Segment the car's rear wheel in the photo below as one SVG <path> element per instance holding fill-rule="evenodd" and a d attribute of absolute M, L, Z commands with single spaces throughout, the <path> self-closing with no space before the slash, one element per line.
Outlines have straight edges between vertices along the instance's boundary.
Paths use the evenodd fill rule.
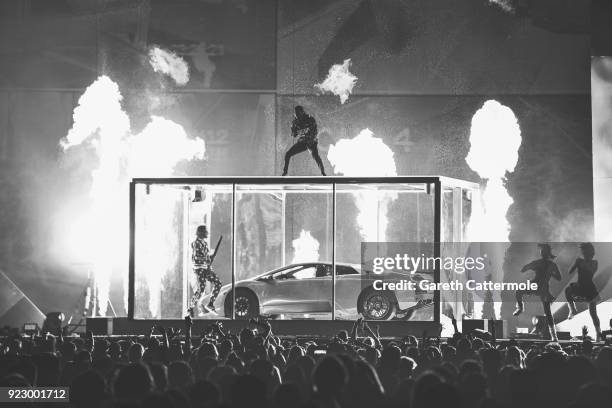
<path fill-rule="evenodd" d="M 241 320 L 253 318 L 259 316 L 259 303 L 255 294 L 249 290 L 243 289 L 236 289 L 235 292 L 236 296 L 236 300 L 234 304 L 235 312 L 235 319 Z M 226 298 L 224 307 L 226 316 L 231 317 L 232 312 L 231 308 L 232 292 L 229 292 Z"/>
<path fill-rule="evenodd" d="M 397 309 L 397 303 L 394 296 L 390 292 L 384 291 L 376 291 L 369 287 L 359 298 L 358 309 L 362 314 L 366 320 L 390 320 L 395 316 Z"/>

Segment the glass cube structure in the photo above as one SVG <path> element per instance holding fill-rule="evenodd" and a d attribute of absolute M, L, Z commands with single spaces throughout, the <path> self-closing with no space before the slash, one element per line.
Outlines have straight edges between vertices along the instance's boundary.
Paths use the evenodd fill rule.
<path fill-rule="evenodd" d="M 471 200 L 478 188 L 475 183 L 438 176 L 395 176 L 391 177 L 209 177 L 187 178 L 137 178 L 130 183 L 130 248 L 128 317 L 139 319 L 175 319 L 183 316 L 196 299 L 195 315 L 205 319 L 246 319 L 259 315 L 277 319 L 354 319 L 360 314 L 371 320 L 388 320 L 402 318 L 409 320 L 440 321 L 440 291 L 419 291 L 382 298 L 372 294 L 370 271 L 362 270 L 362 243 L 417 243 L 435 256 L 440 256 L 440 242 L 463 240 L 471 212 Z M 211 269 L 222 284 L 214 303 L 216 313 L 204 310 L 202 306 L 211 302 L 213 284 L 207 279 L 202 296 L 193 296 L 200 286 L 192 258 L 197 227 L 207 226 L 210 252 L 215 254 Z M 408 317 L 402 316 L 401 311 L 416 305 L 424 305 Z M 431 279 L 439 283 L 441 271 L 435 270 Z M 461 299 L 447 299 L 457 303 Z"/>

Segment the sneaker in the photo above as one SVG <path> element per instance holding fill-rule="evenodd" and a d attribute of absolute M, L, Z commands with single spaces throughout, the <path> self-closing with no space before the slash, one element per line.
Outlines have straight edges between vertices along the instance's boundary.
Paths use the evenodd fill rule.
<path fill-rule="evenodd" d="M 195 312 L 193 307 L 189 307 L 191 308 L 188 308 L 187 313 L 191 318 L 194 318 L 195 316 Z"/>
<path fill-rule="evenodd" d="M 513 316 L 517 316 L 521 314 L 523 311 L 523 307 L 521 306 L 517 306 L 517 307 L 513 313 Z"/>

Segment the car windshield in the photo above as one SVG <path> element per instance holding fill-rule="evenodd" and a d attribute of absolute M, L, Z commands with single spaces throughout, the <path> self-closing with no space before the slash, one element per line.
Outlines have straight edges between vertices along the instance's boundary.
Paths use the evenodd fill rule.
<path fill-rule="evenodd" d="M 316 264 L 305 264 L 289 265 L 266 272 L 254 278 L 263 280 L 270 279 L 296 279 L 331 277 L 332 275 L 332 264 L 322 263 Z M 337 273 L 337 276 L 346 275 L 356 275 L 360 274 L 358 266 L 341 265 L 337 265 L 336 269 Z"/>

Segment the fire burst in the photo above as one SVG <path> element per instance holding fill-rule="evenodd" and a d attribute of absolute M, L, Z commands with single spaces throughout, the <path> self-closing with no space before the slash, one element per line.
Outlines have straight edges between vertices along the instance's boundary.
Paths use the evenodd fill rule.
<path fill-rule="evenodd" d="M 334 145 L 329 145 L 328 158 L 336 173 L 351 176 L 396 176 L 397 172 L 393 152 L 380 138 L 374 137 L 372 130 L 365 128 L 354 139 L 341 139 Z M 354 193 L 356 205 L 359 211 L 357 220 L 362 238 L 366 241 L 385 241 L 388 221 L 387 216 L 388 206 L 398 195 L 391 193 L 384 193 L 374 190 L 365 190 Z"/>
<path fill-rule="evenodd" d="M 293 240 L 292 244 L 294 251 L 293 263 L 314 262 L 319 261 L 319 249 L 320 245 L 317 239 L 314 238 L 309 231 L 302 230 L 299 237 L 297 239 Z"/>
<path fill-rule="evenodd" d="M 473 115 L 470 136 L 470 150 L 466 158 L 466 163 L 486 181 L 481 200 L 476 197 L 473 201 L 472 215 L 468 227 L 467 236 L 470 241 L 491 242 L 505 242 L 509 241 L 510 226 L 506 217 L 507 212 L 513 201 L 504 185 L 507 173 L 513 172 L 518 161 L 518 151 L 522 142 L 520 126 L 516 117 L 511 109 L 493 100 L 489 100 Z"/>
<path fill-rule="evenodd" d="M 71 250 L 86 254 L 93 273 L 97 305 L 100 315 L 106 315 L 109 297 L 110 279 L 114 267 L 125 267 L 128 244 L 128 179 L 137 176 L 170 176 L 178 161 L 204 157 L 205 147 L 203 139 L 190 139 L 180 125 L 158 116 L 153 116 L 149 124 L 138 134 L 132 134 L 129 116 L 121 107 L 122 97 L 118 85 L 106 76 L 101 76 L 86 89 L 73 113 L 73 125 L 64 139 L 60 143 L 64 151 L 88 143 L 94 148 L 98 160 L 97 167 L 92 173 L 92 184 L 89 192 L 90 204 L 82 216 L 82 228 L 72 228 L 78 235 L 71 238 Z M 157 314 L 159 293 L 155 294 L 167 269 L 169 252 L 165 248 L 166 242 L 162 236 L 155 240 L 156 250 L 149 253 L 146 281 L 151 292 L 149 309 L 153 315 Z M 150 231 L 162 232 L 166 236 L 171 235 L 164 217 L 151 217 L 147 220 Z M 91 253 L 80 247 L 96 248 Z M 157 223 L 164 225 L 150 225 Z"/>
<path fill-rule="evenodd" d="M 315 85 L 316 88 L 323 92 L 329 92 L 340 97 L 341 104 L 343 104 L 347 101 L 349 96 L 352 92 L 358 78 L 353 74 L 349 70 L 351 63 L 351 59 L 347 59 L 341 64 L 336 64 L 331 67 L 325 80 L 321 83 Z"/>
<path fill-rule="evenodd" d="M 152 47 L 149 51 L 148 55 L 149 57 L 149 61 L 155 72 L 159 72 L 169 76 L 179 85 L 184 85 L 188 83 L 189 79 L 189 69 L 187 64 L 184 59 L 172 52 L 158 47 Z"/>

